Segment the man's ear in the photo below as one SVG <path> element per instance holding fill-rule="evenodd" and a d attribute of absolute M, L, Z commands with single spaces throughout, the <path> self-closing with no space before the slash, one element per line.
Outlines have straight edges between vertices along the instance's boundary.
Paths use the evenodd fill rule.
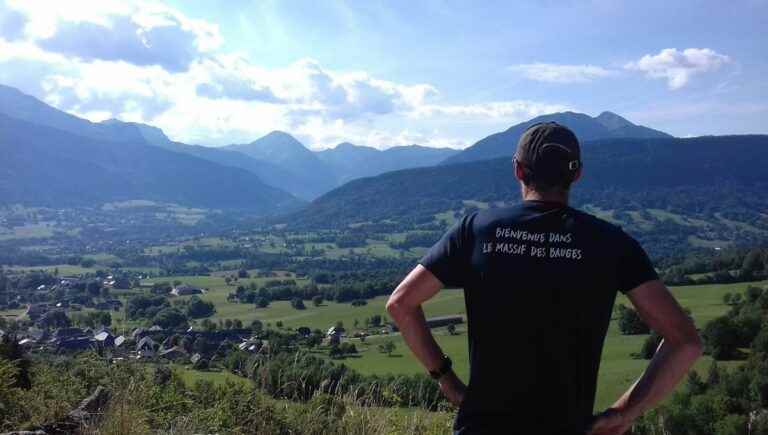
<path fill-rule="evenodd" d="M 582 168 L 580 167 L 577 171 L 573 179 L 572 183 L 576 182 L 577 181 L 581 178 L 582 172 Z"/>
<path fill-rule="evenodd" d="M 522 166 L 515 160 L 513 163 L 514 170 L 515 176 L 519 181 L 523 181 L 524 177 L 524 174 Z"/>

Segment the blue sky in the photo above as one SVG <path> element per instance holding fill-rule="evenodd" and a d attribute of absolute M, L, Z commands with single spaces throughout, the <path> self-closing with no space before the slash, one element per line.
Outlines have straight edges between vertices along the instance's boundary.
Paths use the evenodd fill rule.
<path fill-rule="evenodd" d="M 416 143 L 433 146 L 461 147 L 539 114 L 569 109 L 594 115 L 608 109 L 635 121 L 679 136 L 768 132 L 768 39 L 761 35 L 768 26 L 768 1 L 537 1 L 494 2 L 408 1 L 144 1 L 60 2 L 0 0 L 0 83 L 13 85 L 64 110 L 96 121 L 112 117 L 158 125 L 176 140 L 207 145 L 248 142 L 276 128 L 291 132 L 312 148 L 325 148 L 343 141 L 379 147 Z"/>

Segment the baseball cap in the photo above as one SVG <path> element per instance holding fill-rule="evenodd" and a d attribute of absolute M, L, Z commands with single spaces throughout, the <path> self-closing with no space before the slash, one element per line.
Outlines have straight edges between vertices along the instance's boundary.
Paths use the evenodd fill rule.
<path fill-rule="evenodd" d="M 555 122 L 545 122 L 532 125 L 521 135 L 514 158 L 534 173 L 549 179 L 565 179 L 571 181 L 582 164 L 580 156 L 580 147 L 578 139 L 572 131 L 566 127 Z"/>

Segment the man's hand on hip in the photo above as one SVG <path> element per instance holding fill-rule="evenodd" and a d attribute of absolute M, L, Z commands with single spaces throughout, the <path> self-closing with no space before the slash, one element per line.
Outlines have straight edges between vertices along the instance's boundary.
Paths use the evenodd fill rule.
<path fill-rule="evenodd" d="M 587 432 L 587 435 L 624 435 L 631 426 L 632 422 L 627 420 L 621 413 L 613 409 L 609 409 L 598 415 Z"/>
<path fill-rule="evenodd" d="M 451 403 L 457 407 L 463 402 L 466 390 L 466 386 L 453 371 L 451 371 L 442 377 L 438 381 L 441 391 Z"/>

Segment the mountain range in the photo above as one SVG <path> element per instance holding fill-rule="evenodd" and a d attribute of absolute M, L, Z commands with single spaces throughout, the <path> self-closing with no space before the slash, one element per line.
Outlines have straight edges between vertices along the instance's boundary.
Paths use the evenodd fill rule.
<path fill-rule="evenodd" d="M 161 129 L 149 125 L 112 120 L 94 123 L 59 110 L 13 88 L 0 85 L 0 114 L 32 124 L 45 126 L 64 132 L 102 142 L 128 142 L 153 146 L 205 160 L 221 166 L 245 170 L 258 177 L 261 183 L 283 191 L 303 200 L 311 200 L 351 179 L 376 175 L 392 170 L 433 165 L 459 152 L 448 148 L 439 149 L 414 145 L 402 147 L 393 147 L 383 151 L 372 147 L 360 146 L 345 143 L 332 149 L 321 151 L 312 151 L 286 132 L 274 131 L 248 144 L 235 144 L 218 148 L 186 144 L 170 140 Z"/>
<path fill-rule="evenodd" d="M 768 240 L 768 159 L 768 135 L 741 135 L 688 138 L 629 138 L 607 139 L 585 142 L 581 149 L 585 164 L 583 177 L 573 186 L 573 203 L 626 228 L 649 245 L 655 254 L 679 251 L 681 246 L 726 246 L 732 244 L 762 243 Z M 520 201 L 520 185 L 514 178 L 510 158 L 502 158 L 396 171 L 369 178 L 354 180 L 322 196 L 300 211 L 283 218 L 285 223 L 305 228 L 360 226 L 362 222 L 374 225 L 396 223 L 399 227 L 426 226 L 467 213 L 477 208 L 506 206 Z"/>
<path fill-rule="evenodd" d="M 423 147 L 415 145 L 392 147 L 385 150 L 345 143 L 324 151 L 312 151 L 288 133 L 275 131 L 250 143 L 215 148 L 174 142 L 155 126 L 112 120 L 94 123 L 60 111 L 13 88 L 0 87 L 0 203 L 50 206 L 91 205 L 130 199 L 144 199 L 207 208 L 247 210 L 260 215 L 280 215 L 271 221 L 306 228 L 342 228 L 361 223 L 399 225 L 410 228 L 429 228 L 475 208 L 504 206 L 519 201 L 519 187 L 511 172 L 510 158 L 520 134 L 534 122 L 555 121 L 572 127 L 581 140 L 586 173 L 574 188 L 574 203 L 632 231 L 659 253 L 685 243 L 695 246 L 719 246 L 768 240 L 768 136 L 755 135 L 679 138 L 633 123 L 608 111 L 596 117 L 570 112 L 541 116 L 485 138 L 463 151 Z"/>
<path fill-rule="evenodd" d="M 646 127 L 637 125 L 614 113 L 606 111 L 595 117 L 580 113 L 566 112 L 543 115 L 522 123 L 516 124 L 505 131 L 493 134 L 477 142 L 460 153 L 445 160 L 442 164 L 450 164 L 504 157 L 511 158 L 519 138 L 525 130 L 536 123 L 547 122 L 556 122 L 570 128 L 582 142 L 605 139 L 634 138 L 638 139 L 655 138 L 668 138 L 673 137 L 666 133 Z"/>

